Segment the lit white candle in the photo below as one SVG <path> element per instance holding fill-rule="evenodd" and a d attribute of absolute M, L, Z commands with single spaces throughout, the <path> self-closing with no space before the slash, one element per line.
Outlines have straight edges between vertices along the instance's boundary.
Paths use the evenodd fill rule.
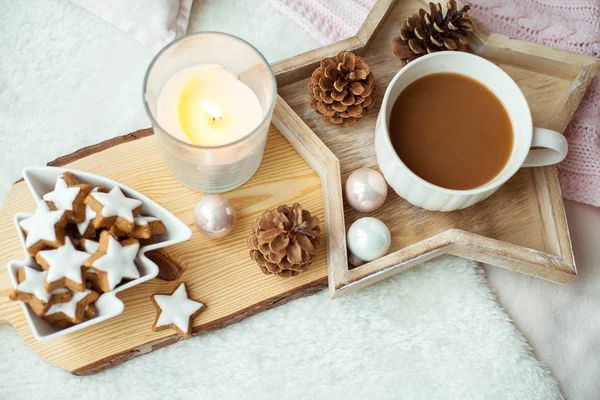
<path fill-rule="evenodd" d="M 266 143 L 273 111 L 277 97 L 275 77 L 268 63 L 260 53 L 248 43 L 234 36 L 217 32 L 201 32 L 192 34 L 173 42 L 157 55 L 150 65 L 144 81 L 144 103 L 151 120 L 157 143 L 165 160 L 166 166 L 176 179 L 190 188 L 205 193 L 221 193 L 238 187 L 249 180 L 260 166 Z"/>
<path fill-rule="evenodd" d="M 239 80 L 237 76 L 219 65 L 209 64 L 203 64 L 185 68 L 175 74 L 166 84 L 162 90 L 158 100 L 157 109 L 157 122 L 171 135 L 182 141 L 206 147 L 220 146 L 235 142 L 251 133 L 261 122 L 263 118 L 263 110 L 257 97 L 249 87 Z"/>

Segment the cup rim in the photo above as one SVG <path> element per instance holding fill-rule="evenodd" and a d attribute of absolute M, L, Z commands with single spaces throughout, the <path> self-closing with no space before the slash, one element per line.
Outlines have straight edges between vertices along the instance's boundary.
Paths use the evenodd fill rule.
<path fill-rule="evenodd" d="M 517 90 L 515 92 L 517 98 L 513 101 L 520 102 L 525 109 L 526 124 L 529 126 L 530 133 L 527 138 L 523 138 L 529 143 L 524 143 L 525 148 L 530 148 L 533 134 L 533 126 L 530 108 L 524 95 L 516 83 L 508 74 L 495 64 L 480 56 L 469 53 L 454 51 L 444 51 L 425 55 L 411 62 L 399 71 L 394 76 L 387 87 L 382 103 L 380 114 L 384 130 L 386 144 L 393 149 L 386 115 L 391 89 L 406 71 L 413 68 L 418 68 L 419 64 L 435 57 L 458 58 L 462 57 L 476 59 L 486 64 L 488 68 L 494 69 L 504 76 L 506 84 Z M 420 177 L 407 167 L 394 149 L 393 151 L 393 157 L 409 176 L 423 184 L 427 187 L 436 191 L 451 195 L 473 195 L 483 193 L 498 188 L 509 180 L 521 167 L 526 158 L 529 151 L 525 152 L 509 166 L 509 164 L 515 155 L 511 155 L 505 166 L 497 176 L 509 169 L 505 177 L 493 183 L 493 179 L 485 184 L 472 189 L 465 190 L 444 188 L 427 181 Z M 461 74 L 467 76 L 479 82 L 489 89 L 487 84 L 465 73 Z"/>
<path fill-rule="evenodd" d="M 277 100 L 277 84 L 276 79 L 270 64 L 259 50 L 254 46 L 245 40 L 237 36 L 228 33 L 216 31 L 205 31 L 187 34 L 171 42 L 161 49 L 153 58 L 148 67 L 144 76 L 142 91 L 142 98 L 145 111 L 151 121 L 152 125 L 158 127 L 160 132 L 170 139 L 179 144 L 189 148 L 211 150 L 225 148 L 235 145 L 244 141 L 258 132 L 269 119 L 275 107 Z M 244 136 L 232 142 L 216 146 L 202 146 L 180 140 L 172 135 L 158 123 L 150 110 L 146 94 L 149 75 L 155 64 L 167 51 L 181 42 L 188 39 L 203 36 L 216 35 L 214 34 L 228 37 L 243 43 L 256 53 L 266 66 L 270 76 L 273 87 L 273 99 L 261 121 L 254 129 Z"/>

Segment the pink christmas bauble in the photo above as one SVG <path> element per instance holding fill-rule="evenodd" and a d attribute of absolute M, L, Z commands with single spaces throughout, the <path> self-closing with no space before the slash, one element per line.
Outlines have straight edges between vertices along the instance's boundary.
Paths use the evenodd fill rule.
<path fill-rule="evenodd" d="M 237 214 L 235 209 L 226 197 L 216 194 L 205 194 L 197 204 L 194 211 L 194 222 L 196 229 L 204 235 L 211 238 L 220 238 L 228 235 L 234 228 L 236 222 Z"/>
<path fill-rule="evenodd" d="M 381 173 L 370 168 L 360 168 L 352 173 L 348 178 L 345 185 L 345 191 L 346 199 L 351 207 L 360 212 L 373 212 L 382 206 L 386 199 L 388 190 L 387 183 Z"/>

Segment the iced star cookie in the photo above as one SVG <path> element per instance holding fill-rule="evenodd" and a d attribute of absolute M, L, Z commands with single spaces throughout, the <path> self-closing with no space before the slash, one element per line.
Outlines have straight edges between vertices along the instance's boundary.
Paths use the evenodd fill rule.
<path fill-rule="evenodd" d="M 52 290 L 57 288 L 64 287 L 77 291 L 81 291 L 85 290 L 85 281 L 83 278 L 83 264 L 91 255 L 84 251 L 77 250 L 69 238 L 65 238 L 65 244 L 56 249 L 48 250 L 44 250 L 37 253 L 36 260 L 48 273 L 47 274 L 45 286 L 46 290 Z"/>
<path fill-rule="evenodd" d="M 98 299 L 99 295 L 97 292 L 87 289 L 81 292 L 77 291 L 72 292 L 72 298 L 68 302 L 57 304 L 53 304 L 47 311 L 44 318 L 47 322 L 53 323 L 57 323 L 64 326 L 65 321 L 72 324 L 77 324 L 82 322 L 86 312 L 86 308 L 93 302 Z"/>
<path fill-rule="evenodd" d="M 69 221 L 69 217 L 64 210 L 50 210 L 44 201 L 40 201 L 34 214 L 18 223 L 26 235 L 25 246 L 30 255 L 35 256 L 38 251 L 49 248 L 56 248 L 64 244 L 65 232 L 65 227 Z"/>
<path fill-rule="evenodd" d="M 86 308 L 84 312 L 84 317 L 82 322 L 88 319 L 89 319 L 93 318 L 96 314 L 96 310 L 94 304 L 89 304 Z M 76 324 L 74 324 L 65 319 L 55 322 L 59 329 L 66 329 Z"/>
<path fill-rule="evenodd" d="M 90 185 L 86 184 L 79 184 L 74 175 L 70 172 L 64 172 L 56 181 L 54 191 L 44 194 L 43 198 L 51 210 L 63 209 L 76 223 L 82 222 L 85 217 L 85 208 L 84 201 L 91 189 Z"/>
<path fill-rule="evenodd" d="M 70 291 L 64 288 L 55 290 L 48 292 L 45 287 L 47 271 L 39 271 L 29 266 L 25 266 L 17 271 L 17 278 L 18 284 L 9 297 L 13 300 L 19 300 L 28 304 L 36 315 L 43 316 L 46 312 L 53 304 L 66 302 L 70 300 L 72 296 Z"/>
<path fill-rule="evenodd" d="M 134 227 L 132 231 L 128 233 L 123 232 L 114 225 L 111 229 L 111 233 L 117 236 L 121 237 L 126 236 L 139 239 L 148 239 L 155 235 L 159 235 L 163 233 L 165 229 L 164 225 L 160 219 L 154 217 L 148 216 L 141 216 L 141 215 L 134 218 Z"/>
<path fill-rule="evenodd" d="M 160 331 L 166 329 L 173 328 L 184 338 L 189 338 L 191 335 L 192 321 L 205 307 L 203 303 L 188 298 L 186 283 L 181 283 L 175 291 L 171 294 L 156 294 L 151 297 L 154 304 L 157 310 L 157 317 L 152 327 L 153 331 Z"/>
<path fill-rule="evenodd" d="M 114 225 L 120 230 L 126 233 L 131 232 L 134 228 L 134 219 L 140 213 L 143 203 L 139 200 L 129 198 L 124 195 L 119 187 L 115 186 L 109 193 L 93 192 L 86 198 L 85 203 L 91 207 L 98 215 L 97 224 L 97 228 L 110 228 Z"/>
<path fill-rule="evenodd" d="M 87 204 L 84 204 L 84 217 L 83 221 L 77 224 L 77 229 L 80 235 L 84 238 L 93 238 L 96 234 L 100 220 L 97 213 L 93 210 L 91 206 Z M 101 187 L 96 187 L 90 192 L 92 193 L 99 192 L 104 193 L 108 193 L 108 189 Z"/>
<path fill-rule="evenodd" d="M 85 262 L 85 266 L 94 269 L 98 274 L 98 286 L 104 293 L 112 290 L 124 279 L 136 279 L 140 277 L 139 271 L 134 261 L 137 255 L 139 248 L 139 243 L 137 239 L 128 238 L 120 242 L 118 239 L 107 231 L 103 231 L 100 236 L 100 245 L 98 250 Z"/>
<path fill-rule="evenodd" d="M 89 319 L 93 318 L 96 314 L 96 310 L 95 305 L 92 303 L 85 308 L 83 318 L 84 316 L 83 320 Z M 76 325 L 66 319 L 65 319 L 55 322 L 59 329 L 66 329 L 74 325 Z"/>

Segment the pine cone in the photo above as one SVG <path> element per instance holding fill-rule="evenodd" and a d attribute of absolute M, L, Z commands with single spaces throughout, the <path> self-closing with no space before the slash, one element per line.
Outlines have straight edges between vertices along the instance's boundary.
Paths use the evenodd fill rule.
<path fill-rule="evenodd" d="M 304 209 L 297 203 L 292 206 L 282 205 L 275 209 L 265 211 L 252 225 L 252 231 L 247 239 L 247 245 L 251 249 L 250 256 L 259 266 L 264 274 L 275 274 L 281 277 L 294 276 L 307 269 L 316 257 L 320 239 L 319 217 L 312 217 L 310 212 Z"/>
<path fill-rule="evenodd" d="M 420 8 L 419 13 L 406 19 L 403 23 L 399 32 L 399 36 L 393 39 L 393 53 L 405 65 L 419 57 L 434 52 L 449 50 L 465 51 L 468 41 L 467 34 L 473 30 L 471 20 L 465 16 L 471 6 L 468 2 L 457 12 L 457 0 L 448 0 L 447 5 L 447 10 L 445 18 L 442 14 L 442 8 L 440 3 L 429 3 L 430 12 Z"/>
<path fill-rule="evenodd" d="M 372 73 L 364 58 L 356 55 L 351 52 L 344 50 L 335 57 L 323 59 L 318 67 L 313 73 L 308 85 L 310 96 L 310 106 L 323 116 L 324 121 L 336 124 L 343 124 L 347 127 L 353 126 L 357 120 L 365 115 L 369 107 L 374 104 L 375 81 Z"/>

